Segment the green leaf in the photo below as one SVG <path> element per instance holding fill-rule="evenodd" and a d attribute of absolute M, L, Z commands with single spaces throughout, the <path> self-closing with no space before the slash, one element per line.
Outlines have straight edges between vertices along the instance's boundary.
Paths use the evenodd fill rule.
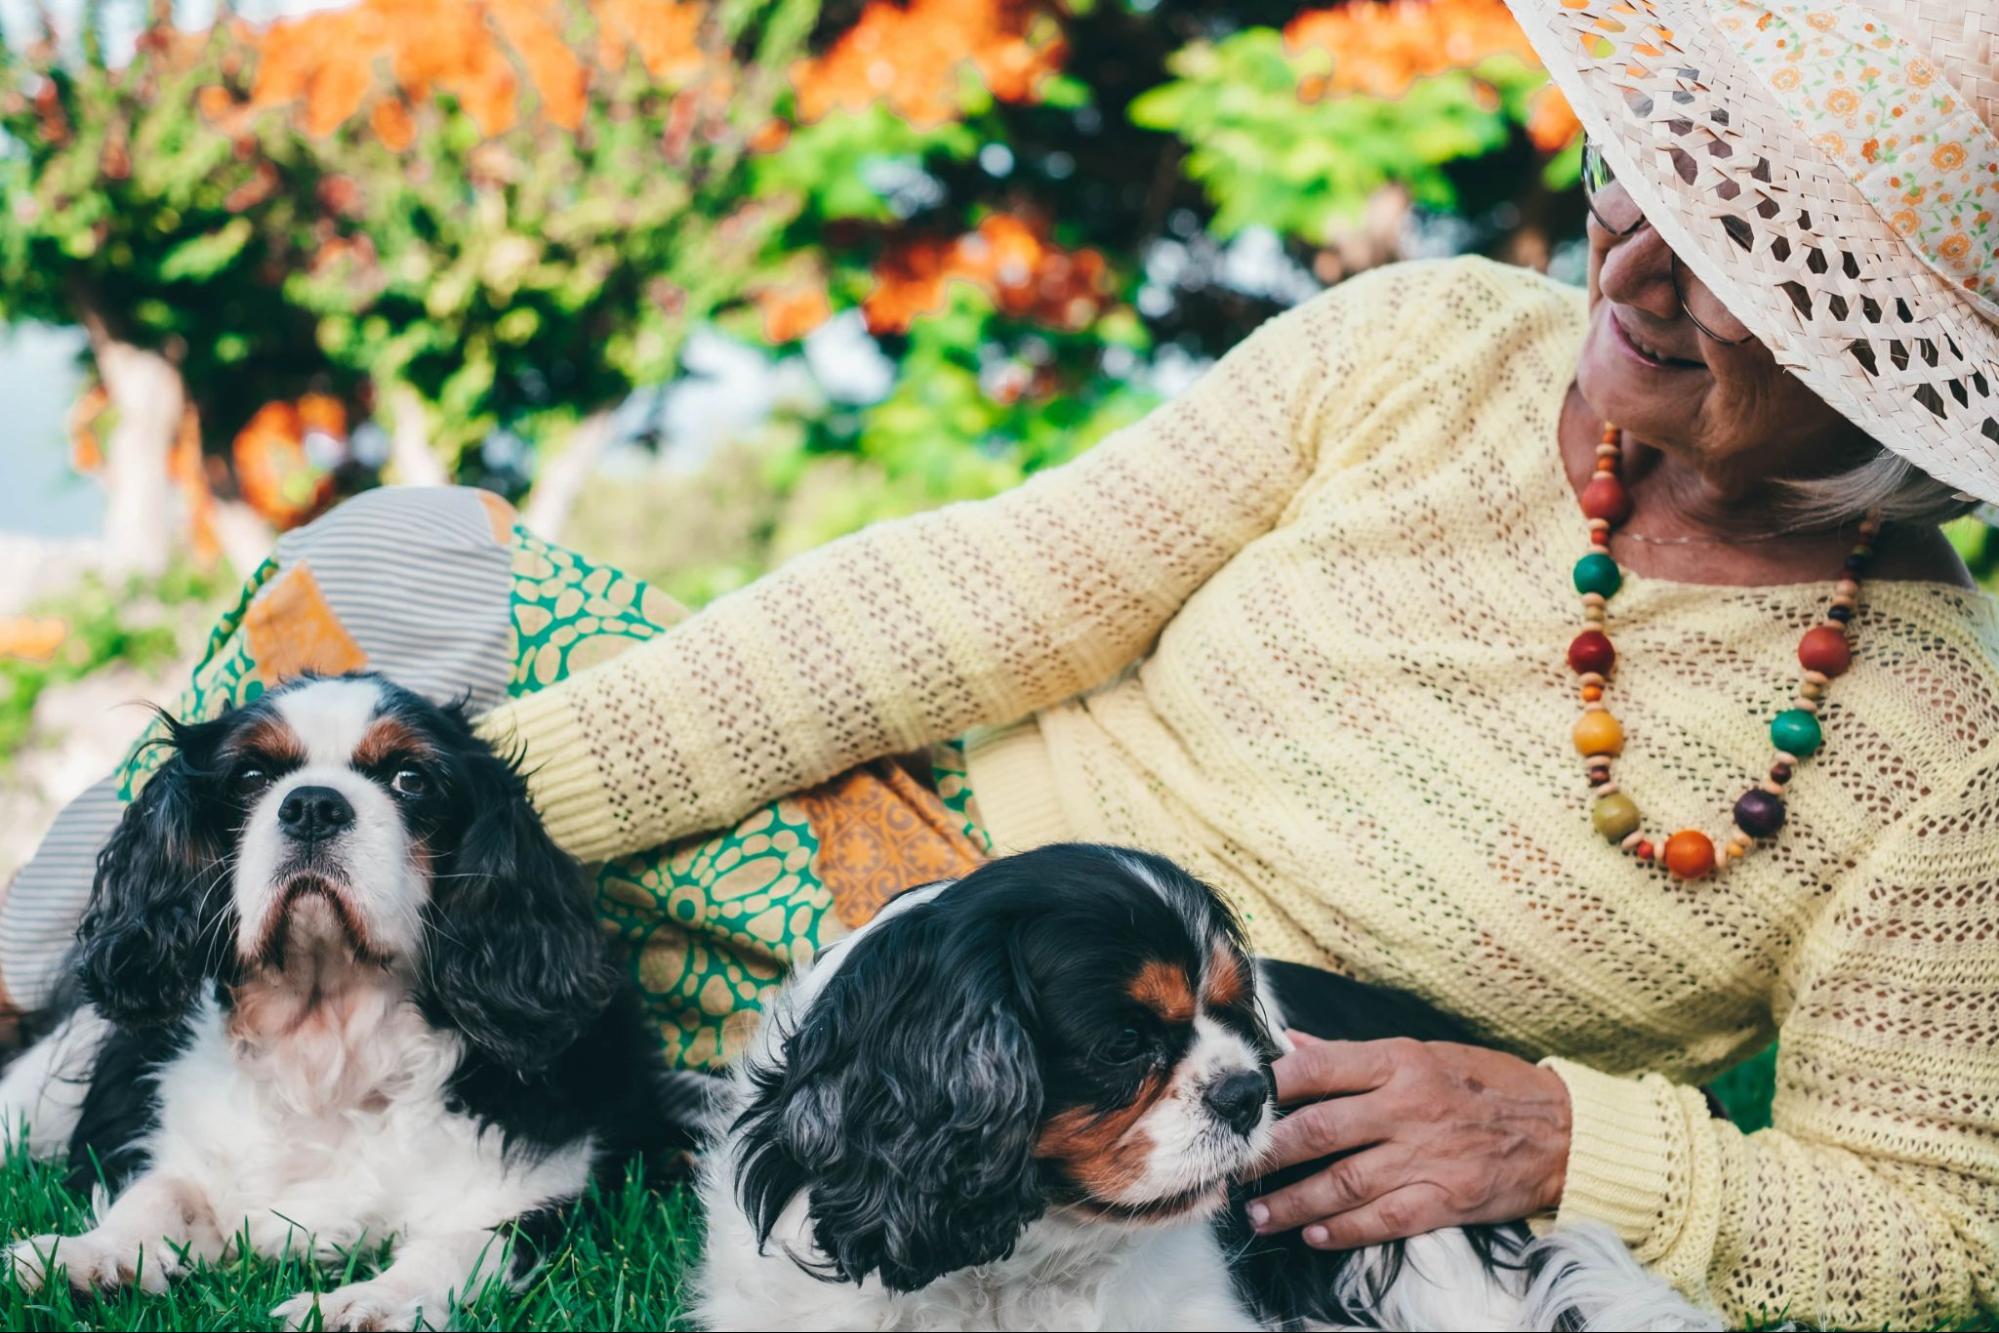
<path fill-rule="evenodd" d="M 254 227 L 248 218 L 238 217 L 216 230 L 189 239 L 174 246 L 160 262 L 158 272 L 163 281 L 170 282 L 207 280 L 229 265 L 241 254 L 253 235 Z"/>

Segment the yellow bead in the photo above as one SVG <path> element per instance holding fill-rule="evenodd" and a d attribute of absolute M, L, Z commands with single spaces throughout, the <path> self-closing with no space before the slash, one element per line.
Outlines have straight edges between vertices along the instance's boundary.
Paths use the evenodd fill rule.
<path fill-rule="evenodd" d="M 1622 729 L 1615 717 L 1605 711 L 1593 710 L 1583 714 L 1574 725 L 1573 738 L 1578 752 L 1586 756 L 1621 754 L 1624 737 Z"/>

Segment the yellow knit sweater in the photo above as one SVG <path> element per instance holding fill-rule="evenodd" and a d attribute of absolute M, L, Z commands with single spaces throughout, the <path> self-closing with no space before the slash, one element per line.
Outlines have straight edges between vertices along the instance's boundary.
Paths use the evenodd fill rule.
<path fill-rule="evenodd" d="M 1563 1075 L 1576 1113 L 1562 1217 L 1601 1219 L 1688 1293 L 1739 1317 L 1768 1313 L 1830 1326 L 1926 1325 L 1999 1298 L 1999 627 L 1990 600 L 1935 584 L 1869 584 L 1858 621 L 1856 665 L 1831 694 L 1825 750 L 1794 781 L 1784 832 L 1722 879 L 1682 884 L 1643 869 L 1593 833 L 1569 733 L 1576 707 L 1563 649 L 1578 627 L 1569 570 L 1587 535 L 1553 441 L 1585 318 L 1580 295 L 1515 269 L 1461 261 L 1390 268 L 1349 282 L 1264 326 L 1183 396 L 1069 465 L 996 499 L 882 526 L 799 559 L 652 643 L 496 713 L 488 729 L 524 740 L 537 801 L 563 843 L 596 859 L 708 828 L 865 759 L 974 730 L 969 773 L 984 818 L 1003 850 L 1070 836 L 1140 845 L 1177 857 L 1232 897 L 1259 949 L 1418 992 Z M 1630 738 L 1618 775 L 1655 828 L 1724 828 L 1732 801 L 1768 764 L 1767 720 L 1792 693 L 1797 637 L 1823 612 L 1827 584 L 1732 590 L 1629 577 L 1615 604 L 1619 714 Z M 1774 1128 L 1748 1136 L 1710 1115 L 1695 1085 L 1761 1048 L 1781 1038 Z"/>

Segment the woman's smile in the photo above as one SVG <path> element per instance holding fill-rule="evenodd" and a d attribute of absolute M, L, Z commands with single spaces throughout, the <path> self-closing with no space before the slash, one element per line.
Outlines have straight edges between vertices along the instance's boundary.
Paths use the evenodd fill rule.
<path fill-rule="evenodd" d="M 1649 370 L 1660 372 L 1673 372 L 1708 369 L 1704 361 L 1673 356 L 1660 345 L 1660 340 L 1649 338 L 1631 326 L 1634 320 L 1619 307 L 1612 307 L 1609 317 L 1614 339 L 1622 352 L 1629 358 Z"/>

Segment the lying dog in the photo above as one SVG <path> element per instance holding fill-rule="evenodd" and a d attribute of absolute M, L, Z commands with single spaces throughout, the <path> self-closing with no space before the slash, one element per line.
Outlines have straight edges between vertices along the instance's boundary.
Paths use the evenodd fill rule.
<path fill-rule="evenodd" d="M 708 1328 L 965 1329 L 1235 1328 L 1327 1325 L 1422 1328 L 1719 1328 L 1644 1271 L 1608 1232 L 1533 1240 L 1522 1225 L 1467 1228 L 1337 1255 L 1249 1234 L 1234 1184 L 1268 1148 L 1276 1115 L 1269 1070 L 1282 1028 L 1230 914 L 1210 890 L 1165 859 L 1075 844 L 1010 857 L 896 900 L 869 926 L 828 950 L 779 997 L 714 1113 L 722 1140 L 701 1169 L 709 1239 L 696 1279 L 696 1315 Z M 1332 978 L 1337 993 L 1324 1037 L 1423 1035 L 1448 1022 L 1404 997 Z"/>
<path fill-rule="evenodd" d="M 104 1184 L 110 1199 L 92 1230 L 75 1237 L 38 1236 L 12 1246 L 13 1271 L 32 1289 L 59 1268 L 78 1289 L 136 1284 L 157 1293 L 193 1259 L 220 1260 L 244 1242 L 256 1253 L 324 1256 L 395 1237 L 394 1261 L 376 1275 L 318 1296 L 302 1292 L 272 1313 L 294 1327 L 318 1309 L 326 1328 L 444 1326 L 451 1302 L 514 1275 L 593 1177 L 620 1177 L 631 1160 L 669 1157 L 680 1144 L 662 1109 L 657 1037 L 607 959 L 579 868 L 546 837 L 514 769 L 475 737 L 458 708 L 438 708 L 374 675 L 299 680 L 213 722 L 169 725 L 173 754 L 143 787 L 103 852 L 74 960 L 79 1006 L 0 1077 L 0 1130 L 25 1123 L 32 1152 L 69 1155 L 74 1185 Z"/>

